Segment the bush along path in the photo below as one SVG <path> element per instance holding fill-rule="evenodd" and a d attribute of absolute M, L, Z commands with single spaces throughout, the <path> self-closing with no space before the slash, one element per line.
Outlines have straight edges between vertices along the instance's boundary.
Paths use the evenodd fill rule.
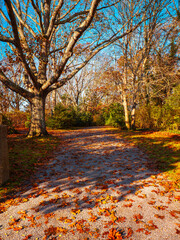
<path fill-rule="evenodd" d="M 73 240 L 102 239 L 110 240 L 131 239 L 176 240 L 180 238 L 180 191 L 177 189 L 171 190 L 171 182 L 167 179 L 165 179 L 163 174 L 149 168 L 149 164 L 146 156 L 140 150 L 121 138 L 113 129 L 102 127 L 97 128 L 89 128 L 85 129 L 61 132 L 62 146 L 54 159 L 42 168 L 37 169 L 36 175 L 32 177 L 27 189 L 15 197 L 1 204 L 0 225 L 0 239 L 20 240 L 25 239 L 54 239 Z"/>

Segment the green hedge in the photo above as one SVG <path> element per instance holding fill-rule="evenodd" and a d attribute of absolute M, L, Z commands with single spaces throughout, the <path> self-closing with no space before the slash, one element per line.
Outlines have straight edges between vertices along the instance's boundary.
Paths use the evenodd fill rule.
<path fill-rule="evenodd" d="M 103 107 L 95 113 L 91 113 L 90 111 L 83 111 L 77 108 L 71 107 L 72 106 L 67 107 L 63 106 L 60 102 L 56 107 L 54 111 L 53 116 L 47 118 L 47 126 L 52 129 L 70 128 L 73 127 L 83 127 L 95 125 L 98 126 L 103 126 L 105 125 L 117 127 L 123 127 L 125 126 L 124 121 L 124 115 L 123 108 L 120 104 L 116 103 L 110 105 L 106 107 Z"/>
<path fill-rule="evenodd" d="M 47 120 L 47 126 L 53 129 L 59 129 L 64 128 L 77 127 L 90 126 L 92 123 L 92 114 L 88 112 L 78 111 L 79 110 L 72 107 L 66 107 L 61 104 L 58 104 L 55 109 L 54 112 L 53 116 L 49 117 Z"/>

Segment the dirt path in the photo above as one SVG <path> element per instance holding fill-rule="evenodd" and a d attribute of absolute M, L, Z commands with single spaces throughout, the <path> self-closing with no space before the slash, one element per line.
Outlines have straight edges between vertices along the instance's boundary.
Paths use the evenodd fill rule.
<path fill-rule="evenodd" d="M 168 184 L 167 179 L 165 184 L 163 175 L 148 169 L 146 164 L 147 160 L 145 155 L 141 151 L 122 139 L 110 129 L 101 127 L 103 128 L 89 128 L 82 130 L 68 131 L 64 132 L 62 136 L 64 140 L 62 147 L 56 158 L 45 168 L 38 170 L 37 176 L 34 177 L 24 193 L 9 203 L 11 206 L 5 212 L 0 214 L 0 239 L 18 240 L 27 239 L 59 239 L 76 240 L 99 239 L 113 240 L 116 239 L 126 239 L 141 240 L 145 239 L 158 240 L 175 240 L 180 239 L 180 204 L 178 201 L 178 191 L 173 192 L 168 191 Z"/>

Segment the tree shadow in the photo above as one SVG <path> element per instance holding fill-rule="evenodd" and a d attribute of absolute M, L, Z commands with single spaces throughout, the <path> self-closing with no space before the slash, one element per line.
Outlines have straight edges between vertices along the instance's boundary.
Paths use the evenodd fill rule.
<path fill-rule="evenodd" d="M 121 201 L 126 198 L 131 194 L 135 194 L 138 188 L 144 184 L 138 180 L 144 180 L 153 174 L 158 173 L 155 171 L 149 170 L 147 166 L 148 161 L 145 155 L 137 148 L 127 143 L 122 138 L 118 137 L 112 129 L 104 128 L 95 128 L 91 127 L 89 128 L 73 131 L 66 131 L 61 134 L 61 136 L 64 140 L 63 146 L 57 154 L 56 159 L 50 163 L 43 169 L 39 169 L 39 172 L 31 180 L 32 185 L 29 185 L 29 191 L 20 194 L 23 198 L 28 198 L 32 197 L 35 198 L 41 195 L 45 197 L 35 209 L 37 211 L 43 212 L 44 214 L 58 211 L 62 209 L 90 209 L 99 205 L 97 204 L 109 200 L 112 204 Z"/>
<path fill-rule="evenodd" d="M 141 132 L 130 133 L 133 135 L 133 141 L 135 141 L 137 145 L 139 145 L 148 155 L 150 159 L 150 164 L 152 164 L 153 163 L 156 168 L 163 172 L 167 171 L 174 170 L 177 168 L 174 164 L 178 163 L 180 159 L 180 150 L 174 146 L 180 141 L 180 136 L 175 134 L 173 135 L 162 136 L 164 137 L 160 137 L 157 132 L 157 136 L 149 137 L 148 136 L 149 133 L 154 133 L 152 132 L 147 132 L 147 134 L 141 131 Z"/>

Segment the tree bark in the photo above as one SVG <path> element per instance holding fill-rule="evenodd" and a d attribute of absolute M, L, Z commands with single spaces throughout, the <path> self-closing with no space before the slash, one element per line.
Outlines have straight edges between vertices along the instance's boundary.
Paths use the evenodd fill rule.
<path fill-rule="evenodd" d="M 48 135 L 47 130 L 46 132 L 45 115 L 45 96 L 36 96 L 32 99 L 31 104 L 31 123 L 28 135 L 28 137 L 39 136 L 43 136 Z"/>
<path fill-rule="evenodd" d="M 123 104 L 125 116 L 125 125 L 128 130 L 130 130 L 130 127 L 129 114 L 127 102 L 126 93 L 123 93 Z"/>
<path fill-rule="evenodd" d="M 135 124 L 135 117 L 136 107 L 136 103 L 134 102 L 131 113 L 131 127 L 134 131 L 136 129 Z"/>

